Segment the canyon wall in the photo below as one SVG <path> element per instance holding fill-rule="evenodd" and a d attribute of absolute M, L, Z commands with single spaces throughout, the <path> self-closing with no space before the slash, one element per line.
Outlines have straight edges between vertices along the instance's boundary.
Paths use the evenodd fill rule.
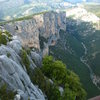
<path fill-rule="evenodd" d="M 4 24 L 5 29 L 11 33 L 11 34 L 15 36 L 15 35 L 19 37 L 20 41 L 21 41 L 23 46 L 25 47 L 29 46 L 28 47 L 34 48 L 33 47 L 39 50 L 40 52 L 40 38 L 44 38 L 46 41 L 47 39 L 46 43 L 42 43 L 44 44 L 48 46 L 48 45 L 52 45 L 59 37 L 59 32 L 61 28 L 62 30 L 66 31 L 66 16 L 65 12 L 59 12 L 59 13 L 51 11 L 52 12 L 47 12 L 43 14 L 33 16 L 32 19 L 24 20 L 15 22 L 11 22 L 5 25 Z"/>

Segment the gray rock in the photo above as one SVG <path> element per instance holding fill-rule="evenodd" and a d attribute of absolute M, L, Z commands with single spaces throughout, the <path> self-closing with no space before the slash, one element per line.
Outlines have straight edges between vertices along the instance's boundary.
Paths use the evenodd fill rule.
<path fill-rule="evenodd" d="M 14 36 L 13 38 L 14 40 L 8 43 L 8 46 L 12 48 L 14 50 L 15 50 L 16 53 L 19 54 L 21 49 L 22 49 L 22 47 L 21 42 L 17 39 L 18 38 Z"/>
<path fill-rule="evenodd" d="M 61 87 L 59 87 L 60 94 L 63 95 L 64 89 Z"/>
<path fill-rule="evenodd" d="M 5 46 L 6 45 L 1 45 L 0 48 L 0 81 L 1 79 L 0 84 L 1 85 L 5 83 L 7 84 L 8 88 L 10 88 L 12 90 L 17 91 L 18 95 L 15 98 L 15 100 L 20 100 L 19 97 L 20 95 L 21 100 L 28 100 L 28 98 L 32 98 L 29 100 L 45 100 L 43 93 L 31 82 L 30 78 L 27 73 L 25 69 L 24 68 L 24 64 L 21 63 L 20 52 L 20 51 L 22 48 L 21 44 L 18 40 L 14 40 L 12 41 Z M 31 67 L 33 68 L 32 71 L 36 66 L 33 62 L 30 56 L 28 56 L 29 59 L 31 63 Z M 9 53 L 9 57 L 8 55 Z"/>
<path fill-rule="evenodd" d="M 42 57 L 38 54 L 35 52 L 31 51 L 31 55 L 30 53 L 31 57 L 31 58 L 35 64 L 39 67 L 41 67 Z"/>

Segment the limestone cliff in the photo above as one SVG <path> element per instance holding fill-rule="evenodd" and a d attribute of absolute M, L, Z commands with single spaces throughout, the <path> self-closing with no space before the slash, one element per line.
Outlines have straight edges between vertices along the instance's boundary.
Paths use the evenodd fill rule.
<path fill-rule="evenodd" d="M 47 12 L 47 13 L 39 15 L 33 16 L 33 18 L 28 20 L 24 20 L 15 22 L 11 22 L 6 24 L 2 26 L 0 26 L 0 34 L 7 36 L 7 38 L 3 38 L 6 39 L 7 39 L 6 43 L 8 44 L 4 45 L 0 42 L 1 43 L 0 46 L 0 86 L 2 86 L 2 84 L 7 84 L 8 89 L 12 90 L 17 92 L 17 93 L 14 100 L 29 100 L 27 99 L 34 100 L 45 100 L 45 97 L 41 90 L 31 82 L 31 80 L 28 74 L 28 71 L 26 66 L 23 62 L 23 57 L 21 57 L 21 52 L 23 49 L 23 47 L 28 47 L 35 48 L 42 52 L 43 56 L 47 54 L 49 50 L 49 46 L 51 45 L 55 45 L 56 41 L 60 38 L 59 35 L 60 28 L 61 29 L 65 31 L 66 31 L 66 15 L 65 13 Z M 34 70 L 37 66 L 41 66 L 42 56 L 35 51 L 35 49 L 33 49 L 30 51 L 30 55 L 27 54 L 27 57 L 29 60 L 31 70 Z M 12 36 L 8 42 L 8 37 L 7 34 L 5 34 L 6 32 L 6 30 L 10 32 L 12 35 Z"/>
<path fill-rule="evenodd" d="M 60 13 L 55 12 L 51 11 L 53 12 L 47 12 L 43 14 L 33 16 L 32 19 L 25 20 L 14 22 L 9 23 L 5 25 L 4 24 L 5 29 L 9 31 L 12 35 L 14 35 L 18 36 L 18 37 L 22 43 L 24 47 L 27 46 L 32 48 L 33 47 L 39 50 L 40 50 L 40 38 L 44 38 L 46 41 L 47 42 L 43 41 L 45 42 L 47 46 L 44 45 L 44 42 L 43 44 L 43 48 L 44 50 L 46 46 L 47 48 L 50 44 L 51 45 L 55 44 L 55 42 L 59 37 L 59 30 L 61 29 L 65 31 L 66 29 L 66 14 L 63 12 L 58 12 Z"/>

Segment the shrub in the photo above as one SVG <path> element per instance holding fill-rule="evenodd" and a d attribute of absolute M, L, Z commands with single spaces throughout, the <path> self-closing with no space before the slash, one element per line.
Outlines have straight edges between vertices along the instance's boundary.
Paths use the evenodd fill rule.
<path fill-rule="evenodd" d="M 7 55 L 8 58 L 12 55 L 8 52 Z"/>
<path fill-rule="evenodd" d="M 7 31 L 4 32 L 9 38 L 13 36 Z"/>
<path fill-rule="evenodd" d="M 46 56 L 45 58 L 44 56 L 43 62 L 42 71 L 44 74 L 45 75 L 49 78 L 53 80 L 55 84 L 64 88 L 63 97 L 62 95 L 61 100 L 67 100 L 65 99 L 70 100 L 86 100 L 86 93 L 84 89 L 83 89 L 81 84 L 80 81 L 79 77 L 73 72 L 67 69 L 65 64 L 61 63 L 63 62 L 57 60 L 55 61 L 52 56 Z M 52 100 L 54 100 L 53 98 Z"/>
<path fill-rule="evenodd" d="M 0 44 L 2 44 L 6 45 L 7 43 L 7 39 L 5 35 L 0 34 Z"/>
<path fill-rule="evenodd" d="M 58 87 L 56 84 L 52 84 L 49 80 L 49 79 L 45 77 L 41 70 L 39 68 L 35 68 L 35 69 L 31 78 L 32 78 L 33 83 L 38 85 L 41 90 L 47 95 L 48 99 L 49 100 L 60 100 L 61 97 L 60 94 Z"/>
<path fill-rule="evenodd" d="M 14 100 L 15 93 L 13 91 L 9 90 L 7 90 L 7 87 L 5 83 L 2 87 L 1 85 L 0 92 L 0 100 Z"/>
<path fill-rule="evenodd" d="M 0 31 L 0 46 L 2 44 L 6 45 L 8 41 L 11 41 L 11 34 L 10 33 L 6 31 L 2 33 L 2 31 Z"/>
<path fill-rule="evenodd" d="M 31 49 L 27 47 L 26 50 L 27 54 L 29 55 L 31 53 Z"/>

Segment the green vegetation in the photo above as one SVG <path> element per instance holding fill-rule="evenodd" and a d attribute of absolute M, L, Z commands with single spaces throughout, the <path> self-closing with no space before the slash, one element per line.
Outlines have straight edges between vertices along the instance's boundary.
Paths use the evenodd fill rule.
<path fill-rule="evenodd" d="M 99 68 L 100 64 L 100 59 L 99 61 L 100 57 L 100 30 L 97 31 L 97 29 L 94 33 L 88 36 L 84 39 L 83 40 L 88 50 L 88 54 L 86 56 L 88 60 L 88 62 L 92 69 L 96 75 L 100 76 L 100 66 Z"/>
<path fill-rule="evenodd" d="M 100 53 L 98 53 L 94 56 L 96 57 L 92 57 L 90 58 L 89 56 L 89 63 L 91 66 L 93 70 L 96 74 L 97 75 L 99 75 L 100 77 L 100 66 L 99 68 L 100 64 Z"/>
<path fill-rule="evenodd" d="M 100 92 L 97 88 L 92 82 L 90 78 L 89 71 L 86 65 L 84 65 L 80 60 L 80 58 L 83 54 L 84 56 L 84 48 L 82 46 L 81 42 L 83 42 L 87 45 L 85 46 L 88 47 L 89 51 L 88 53 L 89 55 L 96 50 L 97 51 L 99 50 L 100 52 L 100 47 L 99 45 L 100 41 L 99 32 L 96 31 L 94 34 L 93 31 L 95 29 L 93 29 L 91 24 L 87 23 L 84 22 L 78 25 L 77 26 L 77 22 L 75 20 L 71 20 L 67 19 L 68 23 L 67 21 L 67 31 L 68 33 L 64 34 L 65 33 L 63 31 L 59 31 L 61 32 L 60 35 L 62 36 L 60 36 L 61 38 L 58 42 L 56 46 L 51 46 L 50 49 L 50 55 L 54 56 L 56 60 L 57 59 L 58 59 L 64 62 L 67 66 L 67 68 L 75 72 L 79 76 L 80 80 L 83 85 L 83 86 L 88 94 L 87 93 L 87 98 L 90 98 L 100 94 Z M 92 41 L 92 39 L 97 39 L 96 42 L 92 48 L 91 42 L 92 43 L 94 43 L 90 41 Z M 93 68 L 98 68 L 100 67 L 96 66 L 96 65 L 100 63 L 96 61 L 95 61 L 95 67 Z M 90 62 L 90 63 L 94 61 L 93 60 L 91 61 Z M 87 34 L 85 37 L 84 34 Z M 99 69 L 98 69 L 98 73 L 99 73 Z M 63 34 L 65 35 L 61 35 L 62 34 Z M 88 35 L 87 33 L 88 31 Z M 71 34 L 67 34 L 69 33 Z M 95 71 L 94 69 L 93 71 Z"/>
<path fill-rule="evenodd" d="M 85 100 L 86 98 L 86 93 L 84 89 L 83 89 L 78 76 L 73 72 L 67 69 L 66 70 L 66 65 L 62 63 L 63 62 L 57 60 L 55 61 L 52 56 L 46 56 L 43 60 L 42 73 L 43 71 L 44 75 L 53 80 L 53 82 L 57 84 L 57 86 L 59 86 L 63 87 L 64 91 L 63 94 L 60 99 L 57 100 L 66 100 L 66 99 L 70 100 L 74 100 L 76 97 L 76 100 Z"/>
<path fill-rule="evenodd" d="M 2 44 L 6 45 L 7 43 L 7 39 L 5 35 L 0 34 L 0 44 Z"/>
<path fill-rule="evenodd" d="M 25 50 L 29 56 L 30 52 L 31 54 L 31 48 L 27 47 L 26 49 L 25 47 Z"/>
<path fill-rule="evenodd" d="M 11 41 L 11 37 L 10 33 L 6 31 L 4 32 L 0 31 L 0 46 L 2 44 L 6 45 L 8 41 Z"/>
<path fill-rule="evenodd" d="M 28 58 L 27 53 L 23 48 L 21 51 L 20 57 L 21 56 L 23 64 L 24 64 L 27 70 L 29 72 L 30 66 L 30 62 Z M 29 74 L 29 73 L 28 73 L 28 74 Z"/>
<path fill-rule="evenodd" d="M 86 100 L 86 93 L 81 84 L 78 76 L 73 72 L 67 69 L 66 70 L 66 65 L 61 62 L 62 61 L 54 60 L 52 56 L 45 56 L 43 60 L 43 64 L 41 68 L 36 68 L 33 70 L 31 70 L 31 67 L 28 71 L 30 77 L 33 83 L 39 86 L 39 87 L 47 96 L 48 100 L 74 100 L 76 97 L 76 100 Z M 62 87 L 63 89 L 62 93 L 60 92 L 59 87 Z"/>
<path fill-rule="evenodd" d="M 34 84 L 37 84 L 42 91 L 47 95 L 48 99 L 49 100 L 57 100 L 55 99 L 59 100 L 61 98 L 60 93 L 58 87 L 54 82 L 53 85 L 47 77 L 44 77 L 46 76 L 42 73 L 41 69 L 37 68 L 32 72 L 33 74 L 31 77 L 32 80 Z"/>
<path fill-rule="evenodd" d="M 8 31 L 5 31 L 4 34 L 6 34 L 9 39 L 9 41 L 12 36 Z"/>
<path fill-rule="evenodd" d="M 0 87 L 0 100 L 14 100 L 15 93 L 13 91 L 9 90 L 7 90 L 7 87 L 5 83 L 4 85 Z"/>
<path fill-rule="evenodd" d="M 94 29 L 92 24 L 85 22 L 81 22 L 78 26 L 77 23 L 75 20 L 68 20 L 73 22 L 72 26 L 71 24 L 69 24 L 67 25 L 68 29 L 68 33 L 69 31 L 72 35 L 70 36 L 74 36 L 75 39 L 76 37 L 76 41 L 77 39 L 79 44 L 82 42 L 85 44 L 88 50 L 88 52 L 86 56 L 86 57 L 88 60 L 88 62 L 91 67 L 96 75 L 100 75 L 100 71 L 99 73 L 100 67 L 99 68 L 100 64 L 99 62 L 100 54 L 100 30 L 98 30 Z M 80 53 L 82 49 L 80 48 L 78 48 L 78 50 L 80 49 Z M 77 52 L 76 54 L 78 55 L 79 53 Z M 75 46 L 78 44 L 74 44 Z M 75 52 L 75 49 L 74 50 Z"/>
<path fill-rule="evenodd" d="M 27 53 L 26 51 L 22 49 L 21 52 L 22 63 L 24 64 L 31 79 L 33 83 L 38 85 L 41 90 L 47 95 L 48 99 L 49 100 L 56 100 L 54 99 L 60 100 L 61 97 L 60 92 L 58 87 L 59 86 L 54 83 L 53 85 L 48 78 L 44 75 L 40 68 L 35 68 L 33 71 L 30 67 L 30 63 L 28 58 Z"/>
<path fill-rule="evenodd" d="M 7 55 L 8 58 L 12 55 L 8 52 Z"/>
<path fill-rule="evenodd" d="M 99 73 L 100 67 L 99 68 L 100 64 L 99 62 L 100 52 L 100 30 L 98 30 L 94 29 L 92 24 L 85 22 L 81 22 L 78 26 L 76 21 L 71 19 L 72 20 L 67 19 L 68 21 L 73 22 L 73 24 L 69 24 L 69 22 L 67 26 L 68 28 L 68 32 L 70 32 L 75 39 L 76 37 L 76 41 L 77 39 L 79 43 L 82 42 L 85 44 L 88 50 L 88 52 L 86 56 L 86 57 L 88 60 L 88 62 L 91 67 L 96 75 L 100 75 L 100 71 Z M 82 48 L 80 51 L 81 53 Z M 78 56 L 78 53 L 77 54 Z"/>

